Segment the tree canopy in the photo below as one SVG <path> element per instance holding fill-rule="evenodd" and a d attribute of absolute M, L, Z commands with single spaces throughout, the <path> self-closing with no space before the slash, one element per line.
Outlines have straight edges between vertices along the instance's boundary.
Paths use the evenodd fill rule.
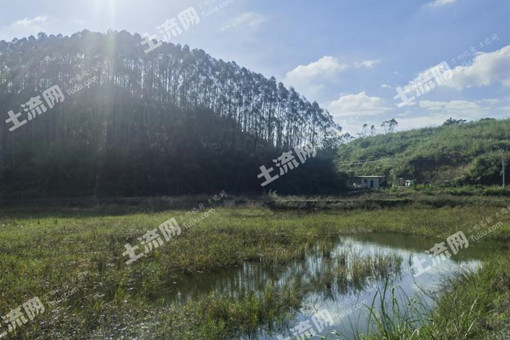
<path fill-rule="evenodd" d="M 98 195 L 175 195 L 228 190 L 242 192 L 257 192 L 261 189 L 256 177 L 259 167 L 277 157 L 278 153 L 305 144 L 320 148 L 339 130 L 330 114 L 316 103 L 311 103 L 292 88 L 288 89 L 274 78 L 268 79 L 235 63 L 215 59 L 201 50 L 192 50 L 187 46 L 166 44 L 146 55 L 140 35 L 111 31 L 105 34 L 82 31 L 69 37 L 40 35 L 10 42 L 0 41 L 0 111 L 3 117 L 0 132 L 0 197 L 19 197 Z M 64 102 L 39 115 L 25 125 L 10 133 L 7 111 L 24 113 L 23 106 L 53 85 L 58 85 L 66 97 Z M 307 183 L 290 185 L 291 177 L 277 185 L 299 192 L 315 187 Z M 95 79 L 94 83 L 82 86 L 89 79 Z M 335 173 L 332 166 L 327 171 Z"/>
<path fill-rule="evenodd" d="M 387 177 L 390 183 L 395 183 L 397 178 L 415 179 L 422 183 L 428 182 L 439 184 L 445 183 L 462 185 L 467 184 L 481 184 L 488 185 L 501 183 L 501 162 L 502 154 L 508 154 L 507 150 L 510 149 L 510 120 L 483 119 L 477 122 L 464 123 L 461 119 L 458 123 L 444 125 L 436 128 L 427 128 L 363 138 L 358 139 L 352 142 L 339 147 L 337 161 L 338 169 L 353 175 L 382 175 Z M 507 179 L 510 174 L 507 166 Z"/>

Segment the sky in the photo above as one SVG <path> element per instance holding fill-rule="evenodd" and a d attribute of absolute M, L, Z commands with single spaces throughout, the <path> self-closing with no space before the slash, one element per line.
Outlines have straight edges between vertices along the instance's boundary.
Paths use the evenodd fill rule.
<path fill-rule="evenodd" d="M 151 35 L 158 40 L 166 40 L 161 25 L 168 19 L 177 19 L 192 6 L 196 13 L 195 20 L 169 40 L 174 43 L 186 44 L 193 48 L 200 48 L 216 58 L 235 62 L 239 65 L 292 86 L 310 101 L 316 101 L 331 113 L 344 132 L 359 133 L 364 124 L 373 125 L 382 133 L 381 122 L 394 118 L 399 123 L 397 131 L 440 125 L 449 118 L 475 120 L 487 117 L 510 119 L 510 0 L 323 0 L 315 2 L 307 0 L 19 0 L 0 0 L 3 9 L 0 13 L 0 40 L 10 40 L 40 33 L 70 35 L 84 29 L 101 32 L 111 29 Z"/>

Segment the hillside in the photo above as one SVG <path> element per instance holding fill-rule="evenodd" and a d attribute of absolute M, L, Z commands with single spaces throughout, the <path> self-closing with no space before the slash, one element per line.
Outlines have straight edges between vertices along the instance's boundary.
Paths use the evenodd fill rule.
<path fill-rule="evenodd" d="M 231 193 L 263 192 L 257 177 L 260 165 L 267 164 L 292 147 L 307 144 L 320 147 L 324 140 L 336 132 L 336 126 L 330 114 L 292 89 L 231 62 L 215 59 L 201 50 L 192 50 L 188 47 L 166 43 L 151 53 L 144 53 L 141 35 L 110 31 L 105 34 L 83 31 L 68 37 L 41 34 L 10 42 L 0 41 L 0 111 L 3 117 L 0 126 L 0 198 L 74 197 L 79 196 L 144 196 L 210 193 L 225 190 Z M 318 176 L 302 181 L 303 173 L 291 174 L 268 189 L 308 193 L 321 184 L 312 181 L 327 177 L 319 175 L 322 169 L 334 175 L 334 168 L 319 158 L 310 162 L 310 167 L 315 162 Z M 58 87 L 59 93 L 48 94 L 48 90 Z M 53 98 L 51 108 L 46 97 Z"/>
<path fill-rule="evenodd" d="M 510 150 L 510 120 L 485 120 L 457 125 L 445 125 L 435 128 L 427 128 L 362 138 L 339 147 L 336 163 L 340 171 L 355 175 L 383 175 L 387 177 L 389 184 L 393 184 L 396 178 L 415 179 L 420 183 L 449 184 L 461 185 L 466 184 L 478 184 L 489 185 L 501 183 L 501 161 L 503 150 Z M 510 178 L 509 166 L 506 170 L 507 178 Z"/>

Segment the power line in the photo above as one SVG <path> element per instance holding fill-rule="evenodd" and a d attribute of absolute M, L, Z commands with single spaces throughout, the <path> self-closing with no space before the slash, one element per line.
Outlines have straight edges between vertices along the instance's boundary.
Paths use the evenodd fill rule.
<path fill-rule="evenodd" d="M 356 165 L 369 163 L 392 159 L 392 158 L 387 157 L 385 158 L 378 159 L 374 160 L 362 161 L 356 162 L 344 163 L 340 163 L 337 165 Z"/>

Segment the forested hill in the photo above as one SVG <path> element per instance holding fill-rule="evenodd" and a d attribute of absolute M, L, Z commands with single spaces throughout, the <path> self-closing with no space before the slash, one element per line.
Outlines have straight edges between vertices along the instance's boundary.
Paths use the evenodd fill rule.
<path fill-rule="evenodd" d="M 234 63 L 214 59 L 203 51 L 166 43 L 150 53 L 145 53 L 146 46 L 138 34 L 132 35 L 124 31 L 103 34 L 84 31 L 68 37 L 40 35 L 10 42 L 0 41 L 0 113 L 2 117 L 0 124 L 0 197 L 88 196 L 93 195 L 177 195 L 230 190 L 236 192 L 256 192 L 262 190 L 257 176 L 260 165 L 268 164 L 282 152 L 306 143 L 319 147 L 338 130 L 331 116 L 316 103 L 311 103 L 292 89 L 287 89 L 273 78 L 268 79 Z M 301 193 L 301 184 L 293 184 L 292 176 L 275 186 Z M 62 93 L 45 91 L 57 84 Z M 53 97 L 53 105 L 49 106 L 45 96 Z M 26 121 L 23 125 L 15 124 L 15 120 Z M 305 182 L 306 189 L 316 187 Z"/>
<path fill-rule="evenodd" d="M 427 128 L 403 132 L 380 135 L 358 139 L 350 143 L 340 146 L 338 153 L 337 165 L 340 170 L 348 172 L 352 175 L 382 175 L 386 176 L 390 184 L 397 178 L 416 179 L 419 183 L 452 184 L 481 184 L 488 185 L 501 183 L 502 167 L 501 168 L 502 153 L 507 149 L 506 156 L 510 157 L 510 120 L 485 119 L 477 122 L 450 124 L 435 128 Z M 506 170 L 507 179 L 510 175 L 509 166 Z"/>

